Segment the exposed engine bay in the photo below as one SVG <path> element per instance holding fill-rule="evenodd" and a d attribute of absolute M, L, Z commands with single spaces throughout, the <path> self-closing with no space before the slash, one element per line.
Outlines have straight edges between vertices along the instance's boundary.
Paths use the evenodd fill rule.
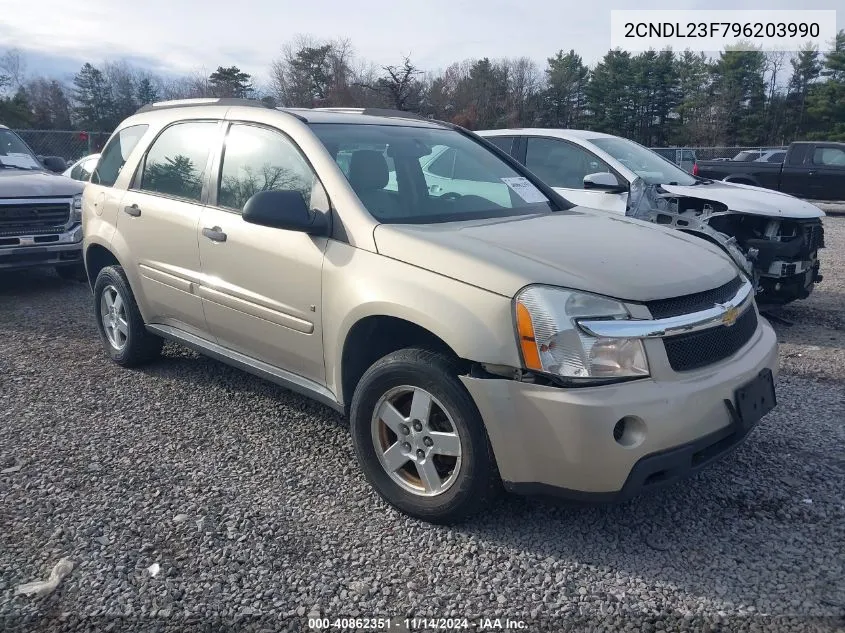
<path fill-rule="evenodd" d="M 723 203 L 696 197 L 678 196 L 665 190 L 659 185 L 646 185 L 640 180 L 631 187 L 625 215 L 671 227 L 700 237 L 720 246 L 748 276 L 755 288 L 758 303 L 765 305 L 780 305 L 809 296 L 815 283 L 822 281 L 817 251 L 825 246 L 822 222 L 819 218 L 805 219 L 782 218 L 732 211 Z"/>

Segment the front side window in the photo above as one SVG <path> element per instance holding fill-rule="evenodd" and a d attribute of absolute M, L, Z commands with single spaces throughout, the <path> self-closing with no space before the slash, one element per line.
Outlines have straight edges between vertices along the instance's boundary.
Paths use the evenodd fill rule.
<path fill-rule="evenodd" d="M 272 190 L 297 190 L 312 209 L 326 209 L 324 192 L 312 169 L 292 142 L 280 133 L 260 127 L 234 123 L 227 134 L 220 174 L 218 205 L 232 210 L 241 211 L 249 198 L 258 192 Z"/>
<path fill-rule="evenodd" d="M 144 191 L 200 202 L 207 163 L 214 141 L 218 123 L 210 121 L 176 123 L 165 129 L 152 144 L 145 158 L 140 187 Z"/>
<path fill-rule="evenodd" d="M 838 148 L 825 147 L 823 148 L 816 148 L 813 155 L 813 164 L 817 165 L 845 167 L 845 150 Z"/>
<path fill-rule="evenodd" d="M 612 157 L 640 177 L 646 184 L 653 185 L 671 184 L 689 186 L 698 182 L 691 175 L 674 164 L 641 145 L 627 139 L 616 137 L 595 137 L 587 140 L 594 145 Z"/>
<path fill-rule="evenodd" d="M 776 152 L 770 155 L 767 162 L 774 163 L 783 163 L 785 156 L 785 152 Z"/>
<path fill-rule="evenodd" d="M 538 137 L 529 137 L 527 141 L 526 156 L 526 166 L 548 184 L 554 187 L 574 189 L 583 189 L 584 178 L 590 174 L 611 171 L 608 165 L 590 152 L 578 146 L 561 140 Z"/>
<path fill-rule="evenodd" d="M 26 144 L 13 131 L 6 129 L 0 129 L 0 168 L 36 170 L 41 169 L 41 165 Z"/>
<path fill-rule="evenodd" d="M 109 187 L 114 185 L 129 155 L 148 128 L 148 125 L 136 125 L 127 127 L 117 132 L 109 141 L 103 151 L 90 180 L 93 183 Z"/>
<path fill-rule="evenodd" d="M 335 159 L 358 197 L 371 215 L 382 222 L 430 223 L 553 211 L 560 207 L 551 201 L 521 173 L 510 166 L 484 145 L 455 130 L 417 125 L 363 125 L 316 123 L 310 127 Z"/>

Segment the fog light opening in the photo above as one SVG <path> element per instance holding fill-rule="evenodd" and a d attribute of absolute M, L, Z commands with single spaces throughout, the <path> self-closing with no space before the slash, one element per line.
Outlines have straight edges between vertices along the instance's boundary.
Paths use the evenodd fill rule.
<path fill-rule="evenodd" d="M 646 428 L 645 424 L 640 418 L 633 416 L 625 416 L 616 423 L 613 429 L 613 439 L 620 445 L 627 448 L 632 448 L 638 446 L 644 441 L 646 433 Z"/>

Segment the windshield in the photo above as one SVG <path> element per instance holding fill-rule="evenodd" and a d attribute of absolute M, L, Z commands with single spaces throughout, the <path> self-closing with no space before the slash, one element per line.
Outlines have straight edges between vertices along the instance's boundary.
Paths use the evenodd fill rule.
<path fill-rule="evenodd" d="M 26 144 L 13 132 L 7 129 L 0 129 L 0 168 L 41 169 L 41 166 Z"/>
<path fill-rule="evenodd" d="M 646 184 L 653 185 L 667 184 L 692 185 L 698 182 L 692 176 L 658 154 L 630 140 L 612 137 L 601 137 L 588 140 L 607 153 L 639 176 Z"/>
<path fill-rule="evenodd" d="M 385 223 L 434 223 L 553 211 L 559 208 L 525 177 L 484 146 L 456 130 L 416 126 L 341 124 L 320 123 L 310 126 L 334 158 L 367 210 L 378 220 Z"/>

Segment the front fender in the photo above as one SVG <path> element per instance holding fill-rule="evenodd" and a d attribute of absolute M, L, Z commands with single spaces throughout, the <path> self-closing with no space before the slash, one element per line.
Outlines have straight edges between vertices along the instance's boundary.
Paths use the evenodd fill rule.
<path fill-rule="evenodd" d="M 479 362 L 517 367 L 520 363 L 513 326 L 511 299 L 385 256 L 355 248 L 341 242 L 330 242 L 325 255 L 323 274 L 322 305 L 324 349 L 328 388 L 341 398 L 343 348 L 350 331 L 357 322 L 369 316 L 387 316 L 405 320 L 425 329 L 440 338 L 461 358 Z"/>

